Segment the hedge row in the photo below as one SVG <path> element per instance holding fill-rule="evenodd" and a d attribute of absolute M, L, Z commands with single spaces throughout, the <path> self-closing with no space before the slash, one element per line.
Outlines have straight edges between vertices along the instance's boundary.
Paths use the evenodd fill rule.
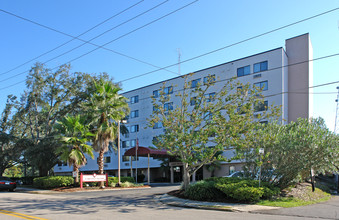
<path fill-rule="evenodd" d="M 206 201 L 222 199 L 222 198 L 242 202 L 255 202 L 261 199 L 268 199 L 279 194 L 280 193 L 280 189 L 268 183 L 262 183 L 260 188 L 257 180 L 244 179 L 236 178 L 224 178 L 220 177 L 218 178 L 210 178 L 196 183 L 189 186 L 189 187 L 185 192 L 185 196 L 190 199 Z"/>
<path fill-rule="evenodd" d="M 69 176 L 45 176 L 47 177 L 42 177 L 34 178 L 33 182 L 33 186 L 38 188 L 47 189 L 59 187 L 63 187 L 70 186 L 74 184 L 74 180 L 73 177 Z"/>

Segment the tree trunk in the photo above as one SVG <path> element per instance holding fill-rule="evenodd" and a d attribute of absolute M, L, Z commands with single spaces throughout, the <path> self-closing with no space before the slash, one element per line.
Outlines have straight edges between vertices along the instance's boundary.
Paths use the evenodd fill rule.
<path fill-rule="evenodd" d="M 99 152 L 98 162 L 99 170 L 99 174 L 104 174 L 104 163 L 103 159 L 104 155 L 104 151 L 102 148 Z M 99 185 L 99 187 L 103 187 L 104 186 L 104 182 L 100 182 Z"/>
<path fill-rule="evenodd" d="M 39 166 L 39 176 L 48 176 L 48 171 L 45 167 L 41 166 Z"/>
<path fill-rule="evenodd" d="M 189 172 L 188 165 L 189 164 L 185 163 L 183 165 L 183 181 L 184 185 L 183 186 L 185 191 L 186 191 L 190 183 L 190 176 Z"/>
<path fill-rule="evenodd" d="M 315 181 L 314 172 L 312 168 L 311 168 L 310 172 L 311 178 L 312 192 L 316 191 L 315 190 Z"/>

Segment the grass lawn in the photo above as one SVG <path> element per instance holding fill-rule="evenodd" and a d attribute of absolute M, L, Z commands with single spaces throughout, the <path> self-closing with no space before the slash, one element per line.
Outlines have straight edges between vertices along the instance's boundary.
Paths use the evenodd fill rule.
<path fill-rule="evenodd" d="M 303 206 L 317 203 L 326 201 L 330 199 L 331 195 L 317 188 L 316 188 L 315 192 L 312 192 L 311 187 L 308 186 L 302 193 L 299 194 L 301 195 L 297 195 L 294 197 L 279 197 L 273 200 L 262 200 L 255 204 L 260 205 L 268 206 L 281 207 L 292 207 Z"/>

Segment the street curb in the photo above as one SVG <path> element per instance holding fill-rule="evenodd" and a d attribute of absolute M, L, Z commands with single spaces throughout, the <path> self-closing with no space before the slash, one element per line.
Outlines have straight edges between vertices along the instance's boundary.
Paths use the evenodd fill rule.
<path fill-rule="evenodd" d="M 178 207 L 193 208 L 198 209 L 213 210 L 222 211 L 235 212 L 238 210 L 234 210 L 232 207 L 224 205 L 225 204 L 219 203 L 220 204 L 214 203 L 213 205 L 207 202 L 202 202 L 185 199 L 183 199 L 168 195 L 169 194 L 166 194 L 162 195 L 156 196 L 156 199 L 163 204 Z"/>
<path fill-rule="evenodd" d="M 224 211 L 231 212 L 254 212 L 256 211 L 265 210 L 280 209 L 281 207 L 262 206 L 258 205 L 242 204 L 230 203 L 210 202 L 196 201 L 185 199 L 183 199 L 168 195 L 169 194 L 163 194 L 165 195 L 160 195 L 155 197 L 160 203 L 172 206 L 179 207 L 192 208 L 210 210 Z"/>

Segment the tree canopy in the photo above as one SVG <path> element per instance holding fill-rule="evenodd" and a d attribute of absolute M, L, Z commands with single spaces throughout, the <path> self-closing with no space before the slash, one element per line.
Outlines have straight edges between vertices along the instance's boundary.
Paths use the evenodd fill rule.
<path fill-rule="evenodd" d="M 216 89 L 215 85 L 217 82 L 213 75 L 209 75 L 207 80 L 203 84 L 188 80 L 193 75 L 185 76 L 185 83 L 183 88 L 178 88 L 175 92 L 175 97 L 171 96 L 172 91 L 167 88 L 174 88 L 165 84 L 160 89 L 160 98 L 153 97 L 153 115 L 148 119 L 150 127 L 159 126 L 164 126 L 164 133 L 156 138 L 154 145 L 160 149 L 166 149 L 172 154 L 178 157 L 183 164 L 184 174 L 184 188 L 188 188 L 190 176 L 205 164 L 209 164 L 216 160 L 226 160 L 223 156 L 216 153 L 228 149 L 234 149 L 243 147 L 250 131 L 256 128 L 264 119 L 272 116 L 276 116 L 280 106 L 265 108 L 261 108 L 258 112 L 258 106 L 264 103 L 259 89 L 231 80 L 224 82 L 221 89 Z"/>
<path fill-rule="evenodd" d="M 288 124 L 271 123 L 253 132 L 252 139 L 248 144 L 248 148 L 244 148 L 242 153 L 247 163 L 247 169 L 256 171 L 261 164 L 264 172 L 269 170 L 273 171 L 269 177 L 283 188 L 288 186 L 301 179 L 309 177 L 311 169 L 316 174 L 336 171 L 339 167 L 338 159 L 339 145 L 339 139 L 337 135 L 327 129 L 322 118 L 312 119 L 300 118 L 295 122 L 291 122 Z M 258 148 L 264 148 L 265 154 L 260 156 L 258 152 Z M 262 163 L 258 163 L 261 156 Z"/>
<path fill-rule="evenodd" d="M 70 65 L 64 65 L 53 71 L 49 69 L 44 65 L 40 63 L 36 63 L 29 73 L 26 80 L 26 89 L 19 99 L 12 97 L 10 101 L 13 110 L 11 115 L 7 117 L 11 124 L 8 132 L 18 139 L 16 146 L 24 149 L 18 151 L 23 161 L 39 170 L 39 176 L 45 176 L 59 160 L 59 154 L 55 151 L 60 144 L 53 137 L 59 133 L 55 129 L 56 122 L 69 114 L 75 115 L 81 111 L 81 105 L 88 97 L 93 79 L 108 79 L 107 75 L 103 74 L 96 76 L 79 72 L 71 73 L 70 69 Z M 2 121 L 6 118 L 2 116 Z"/>

